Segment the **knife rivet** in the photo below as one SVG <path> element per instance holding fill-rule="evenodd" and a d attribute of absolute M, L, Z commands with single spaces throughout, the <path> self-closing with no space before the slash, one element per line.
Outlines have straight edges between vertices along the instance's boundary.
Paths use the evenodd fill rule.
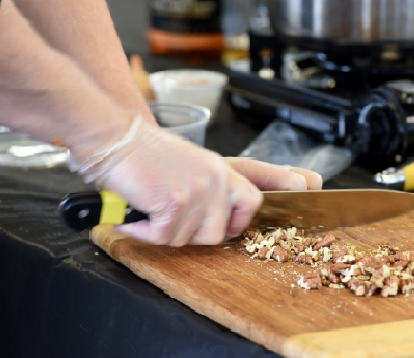
<path fill-rule="evenodd" d="M 89 209 L 82 209 L 84 210 L 80 210 L 78 213 L 78 218 L 82 219 L 88 216 L 89 214 Z"/>

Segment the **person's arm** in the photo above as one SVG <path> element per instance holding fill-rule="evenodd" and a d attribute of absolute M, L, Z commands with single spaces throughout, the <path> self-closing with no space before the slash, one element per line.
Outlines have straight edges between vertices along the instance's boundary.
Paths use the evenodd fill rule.
<path fill-rule="evenodd" d="M 30 22 L 32 27 L 54 48 L 70 57 L 87 73 L 97 82 L 99 86 L 109 93 L 111 97 L 127 108 L 132 110 L 149 111 L 148 107 L 143 105 L 145 101 L 133 78 L 120 41 L 115 31 L 105 0 L 35 0 L 13 0 L 16 6 L 20 11 Z M 153 116 L 145 116 L 146 120 L 153 121 Z"/>
<path fill-rule="evenodd" d="M 263 199 L 258 189 L 226 164 L 223 158 L 143 120 L 134 120 L 132 127 L 131 114 L 115 101 L 66 56 L 53 49 L 34 32 L 27 21 L 19 12 L 10 0 L 3 0 L 0 9 L 0 123 L 50 142 L 57 141 L 69 148 L 77 163 L 88 163 L 90 158 L 101 157 L 101 153 L 131 135 L 125 146 L 115 151 L 102 162 L 92 166 L 85 174 L 93 175 L 96 182 L 120 194 L 136 208 L 149 214 L 151 218 L 132 226 L 124 225 L 129 235 L 152 243 L 179 246 L 190 243 L 197 244 L 216 244 L 223 240 L 226 234 L 234 234 L 246 227 Z M 143 118 L 149 114 L 136 112 Z M 214 195 L 210 194 L 214 187 Z"/>
<path fill-rule="evenodd" d="M 0 123 L 47 141 L 57 142 L 71 149 L 75 155 L 86 156 L 92 151 L 99 147 L 113 142 L 126 133 L 130 124 L 130 113 L 119 106 L 109 98 L 105 92 L 96 86 L 73 61 L 52 48 L 39 36 L 33 31 L 29 23 L 19 12 L 10 0 L 2 0 L 0 9 Z"/>
<path fill-rule="evenodd" d="M 33 28 L 54 48 L 69 56 L 121 105 L 145 113 L 144 119 L 150 122 L 154 122 L 154 117 L 148 113 L 149 110 L 133 79 L 119 39 L 116 34 L 105 0 L 35 0 L 13 0 L 19 9 L 30 22 Z M 320 176 L 313 172 L 297 168 L 289 168 L 278 166 L 271 166 L 265 163 L 237 158 L 230 158 L 226 161 L 237 171 L 245 176 L 262 190 L 292 190 L 305 188 L 312 189 L 320 189 L 322 182 Z"/>

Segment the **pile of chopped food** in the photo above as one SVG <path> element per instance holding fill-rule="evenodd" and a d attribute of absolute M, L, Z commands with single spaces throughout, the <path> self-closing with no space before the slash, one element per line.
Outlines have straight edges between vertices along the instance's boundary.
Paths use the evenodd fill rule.
<path fill-rule="evenodd" d="M 293 227 L 288 229 L 272 228 L 263 232 L 259 230 L 255 231 L 249 230 L 244 233 L 244 238 L 241 243 L 252 258 L 257 258 L 268 262 L 272 261 L 283 262 L 292 261 L 301 264 L 306 264 L 319 268 L 314 272 L 303 275 L 296 281 L 299 286 L 306 289 L 319 289 L 323 286 L 334 288 L 347 288 L 357 296 L 368 296 L 379 294 L 384 297 L 389 297 L 401 294 L 408 295 L 414 292 L 414 251 L 406 251 L 400 252 L 397 248 L 386 244 L 379 246 L 377 250 L 369 253 L 358 249 L 352 245 L 340 245 L 334 235 L 327 235 L 322 237 L 314 236 L 305 236 L 304 230 Z"/>

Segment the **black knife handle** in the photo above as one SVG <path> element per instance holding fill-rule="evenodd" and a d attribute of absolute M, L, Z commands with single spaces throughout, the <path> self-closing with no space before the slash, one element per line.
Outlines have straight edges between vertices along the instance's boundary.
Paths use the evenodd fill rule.
<path fill-rule="evenodd" d="M 136 222 L 143 220 L 148 220 L 149 218 L 148 214 L 147 214 L 131 208 L 129 207 L 128 206 L 127 210 L 131 210 L 126 213 L 124 222 L 122 223 L 124 224 Z"/>
<path fill-rule="evenodd" d="M 149 218 L 147 214 L 131 208 L 123 199 L 116 194 L 106 191 L 100 192 L 84 192 L 68 194 L 60 203 L 58 209 L 60 215 L 64 222 L 70 227 L 78 231 L 82 231 L 86 229 L 91 228 L 100 224 L 111 224 L 116 225 L 141 221 Z"/>

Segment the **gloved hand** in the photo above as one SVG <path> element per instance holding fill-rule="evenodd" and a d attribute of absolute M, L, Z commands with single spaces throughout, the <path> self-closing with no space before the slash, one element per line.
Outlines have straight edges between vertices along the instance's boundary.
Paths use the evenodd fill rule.
<path fill-rule="evenodd" d="M 305 169 L 287 166 L 274 165 L 242 157 L 228 157 L 224 158 L 229 166 L 248 179 L 253 184 L 263 191 L 275 191 L 279 190 L 283 191 L 294 190 L 319 190 L 322 186 L 322 179 L 320 175 L 314 172 Z M 230 237 L 235 235 L 244 228 L 237 226 L 229 226 L 227 232 Z"/>
<path fill-rule="evenodd" d="M 233 169 L 244 176 L 261 190 L 264 191 L 270 191 L 309 190 L 320 190 L 323 184 L 322 177 L 318 174 L 312 171 L 296 167 L 276 165 L 241 157 L 226 157 L 225 160 Z"/>
<path fill-rule="evenodd" d="M 125 146 L 109 155 L 101 164 L 91 167 L 87 174 L 95 175 L 97 183 L 120 194 L 135 208 L 149 214 L 151 220 L 118 226 L 117 230 L 132 237 L 155 244 L 167 244 L 173 246 L 181 246 L 187 244 L 219 244 L 229 234 L 235 234 L 234 227 L 240 232 L 246 227 L 262 202 L 262 194 L 252 183 L 234 170 L 218 155 L 197 146 L 171 133 L 143 122 L 141 122 L 133 138 Z"/>

